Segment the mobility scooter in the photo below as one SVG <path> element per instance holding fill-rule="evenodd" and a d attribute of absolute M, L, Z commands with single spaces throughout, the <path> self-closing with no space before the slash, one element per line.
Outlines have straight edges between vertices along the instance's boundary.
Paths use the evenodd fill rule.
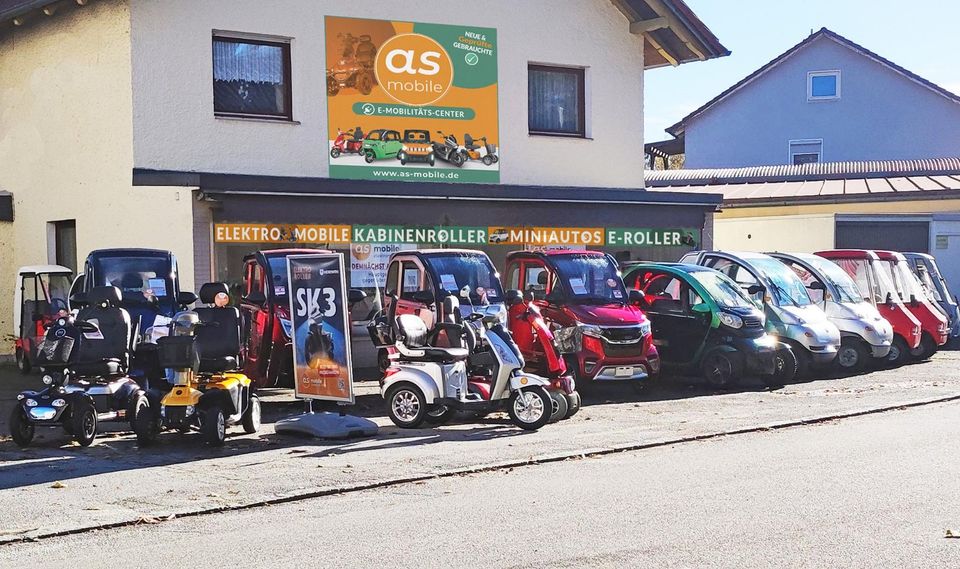
<path fill-rule="evenodd" d="M 440 425 L 459 410 L 485 414 L 505 407 L 513 423 L 524 430 L 536 430 L 548 423 L 554 414 L 548 389 L 550 381 L 542 377 L 523 372 L 524 360 L 498 318 L 483 311 L 472 312 L 459 323 L 445 320 L 437 323 L 431 333 L 421 318 L 412 314 L 391 315 L 392 329 L 397 354 L 386 371 L 381 383 L 381 392 L 386 402 L 391 420 L 400 428 L 416 428 L 425 421 Z M 453 320 L 459 319 L 461 313 L 458 299 L 452 294 L 445 297 L 443 311 Z M 442 330 L 450 347 L 439 347 L 437 340 Z M 469 300 L 471 289 L 466 284 L 461 292 L 462 297 Z"/>
<path fill-rule="evenodd" d="M 68 298 L 72 275 L 70 268 L 55 265 L 23 266 L 18 270 L 15 291 L 13 322 L 15 360 L 19 371 L 24 374 L 29 373 L 33 367 L 36 347 L 43 339 L 47 326 L 57 318 L 69 312 Z"/>
<path fill-rule="evenodd" d="M 240 423 L 247 434 L 258 432 L 260 425 L 260 403 L 250 379 L 241 372 L 240 312 L 237 308 L 229 306 L 228 286 L 224 283 L 207 283 L 200 288 L 200 301 L 208 306 L 180 312 L 172 318 L 170 335 L 157 339 L 160 366 L 174 370 L 174 378 L 168 392 L 162 395 L 155 390 L 149 391 L 149 399 L 138 412 L 135 428 L 140 443 L 153 443 L 163 429 L 175 429 L 183 433 L 197 428 L 209 445 L 223 445 L 227 426 Z"/>
<path fill-rule="evenodd" d="M 36 353 L 36 363 L 41 367 L 45 388 L 40 391 L 26 391 L 19 394 L 9 422 L 12 437 L 18 446 L 28 446 L 32 440 L 37 426 L 60 426 L 82 446 L 90 446 L 97 435 L 99 423 L 107 421 L 128 421 L 135 427 L 138 412 L 146 403 L 146 396 L 137 383 L 127 375 L 136 341 L 129 313 L 120 307 L 121 293 L 116 287 L 96 287 L 87 292 L 86 305 L 75 317 L 69 314 L 62 315 L 47 325 L 47 331 Z"/>
<path fill-rule="evenodd" d="M 671 368 L 687 374 L 701 374 L 709 385 L 721 388 L 733 385 L 743 376 L 758 375 L 767 385 L 782 385 L 796 374 L 796 361 L 790 347 L 764 331 L 765 316 L 756 303 L 747 297 L 739 286 L 723 273 L 699 265 L 664 263 L 638 263 L 627 266 L 623 279 L 631 293 L 652 323 L 654 341 L 665 368 Z"/>
<path fill-rule="evenodd" d="M 921 283 L 912 270 L 903 254 L 892 251 L 874 250 L 882 267 L 893 282 L 903 301 L 920 323 L 922 331 L 920 344 L 910 351 L 911 358 L 918 361 L 928 359 L 949 340 L 948 318 L 929 298 Z"/>
<path fill-rule="evenodd" d="M 806 377 L 811 367 L 826 367 L 833 363 L 841 343 L 839 330 L 810 298 L 803 283 L 792 270 L 776 259 L 762 253 L 737 253 L 721 251 L 700 251 L 686 254 L 680 262 L 710 267 L 723 273 L 732 279 L 754 300 L 763 306 L 766 319 L 766 330 L 791 346 L 792 351 L 797 360 L 797 376 Z"/>
<path fill-rule="evenodd" d="M 338 135 L 335 139 L 332 147 L 330 151 L 330 156 L 335 159 L 344 154 L 363 154 L 363 142 L 364 136 L 361 128 L 358 126 L 351 132 L 347 132 L 337 129 Z"/>
<path fill-rule="evenodd" d="M 894 336 L 885 363 L 891 366 L 903 365 L 909 360 L 911 351 L 919 346 L 922 332 L 920 322 L 904 303 L 890 276 L 881 265 L 879 258 L 872 250 L 839 250 L 821 251 L 814 253 L 832 262 L 841 268 L 853 279 L 865 300 L 871 303 L 885 320 L 891 324 Z"/>
<path fill-rule="evenodd" d="M 660 372 L 660 360 L 651 335 L 651 325 L 641 309 L 631 303 L 614 260 L 606 254 L 598 251 L 553 250 L 541 252 L 525 251 L 512 252 L 507 255 L 507 281 L 510 287 L 532 293 L 534 300 L 546 321 L 554 331 L 557 347 L 563 353 L 568 368 L 579 386 L 595 381 L 625 381 L 639 389 Z M 539 360 L 545 357 L 540 346 L 533 344 L 532 349 Z"/>
<path fill-rule="evenodd" d="M 938 304 L 941 309 L 948 317 L 949 338 L 960 338 L 960 308 L 954 295 L 943 277 L 935 258 L 931 255 L 923 253 L 903 253 L 914 272 L 924 286 L 930 299 Z"/>
<path fill-rule="evenodd" d="M 342 40 L 341 56 L 332 67 L 327 70 L 327 92 L 329 96 L 336 96 L 342 88 L 354 88 L 364 95 L 369 95 L 377 82 L 374 70 L 374 64 L 377 48 L 369 35 L 365 34 L 355 37 L 351 34 L 337 34 Z"/>
<path fill-rule="evenodd" d="M 479 141 L 482 141 L 482 145 L 478 145 L 473 137 L 469 134 L 465 134 L 464 137 L 463 155 L 465 160 L 481 161 L 484 165 L 489 166 L 499 161 L 496 151 L 496 145 L 487 142 L 486 137 L 480 137 Z"/>
<path fill-rule="evenodd" d="M 409 162 L 423 162 L 428 163 L 431 167 L 435 165 L 435 156 L 433 146 L 431 143 L 429 131 L 425 130 L 404 130 L 403 143 L 400 153 L 396 155 L 402 166 Z"/>
<path fill-rule="evenodd" d="M 436 131 L 442 138 L 442 142 L 434 141 L 432 143 L 435 157 L 450 163 L 457 167 L 462 167 L 465 161 L 464 154 L 464 149 L 453 134 L 445 134 L 441 131 Z"/>
<path fill-rule="evenodd" d="M 768 253 L 773 257 L 781 261 L 794 271 L 808 289 L 808 293 L 814 302 L 822 307 L 829 320 L 837 326 L 841 334 L 841 345 L 835 362 L 839 370 L 850 373 L 859 373 L 875 360 L 882 362 L 888 356 L 893 340 L 893 327 L 880 314 L 874 305 L 869 302 L 850 276 L 835 264 L 817 255 L 802 253 Z"/>

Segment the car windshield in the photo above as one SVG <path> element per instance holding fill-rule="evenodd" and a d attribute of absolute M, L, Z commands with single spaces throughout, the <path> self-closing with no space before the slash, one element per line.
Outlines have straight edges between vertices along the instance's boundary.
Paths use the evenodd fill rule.
<path fill-rule="evenodd" d="M 153 297 L 162 304 L 173 304 L 176 292 L 174 286 L 174 270 L 168 257 L 144 256 L 100 257 L 94 263 L 94 279 L 93 286 L 116 286 L 121 290 L 124 303 L 136 303 L 149 304 Z"/>
<path fill-rule="evenodd" d="M 918 278 L 910 269 L 906 261 L 900 260 L 894 263 L 894 272 L 899 279 L 901 290 L 906 294 L 901 296 L 906 301 L 910 301 L 912 296 L 918 300 L 927 299 L 927 294 Z"/>
<path fill-rule="evenodd" d="M 288 284 L 287 263 L 287 259 L 285 255 L 267 256 L 270 267 L 270 272 L 272 275 L 272 281 L 270 284 L 270 290 L 275 298 L 283 300 L 287 297 Z"/>
<path fill-rule="evenodd" d="M 461 289 L 465 286 L 470 286 L 472 302 L 502 302 L 503 294 L 499 280 L 499 276 L 488 258 L 482 254 L 458 253 L 431 255 L 426 258 L 427 262 L 439 281 L 438 288 L 459 297 Z"/>
<path fill-rule="evenodd" d="M 811 304 L 812 302 L 803 283 L 791 269 L 781 262 L 773 258 L 750 259 L 750 265 L 763 274 L 771 286 L 769 292 L 779 305 L 786 305 L 805 306 Z"/>
<path fill-rule="evenodd" d="M 826 280 L 835 288 L 839 296 L 838 301 L 842 303 L 860 303 L 864 301 L 864 296 L 860 289 L 848 273 L 834 263 L 820 257 L 803 258 L 809 264 Z"/>
<path fill-rule="evenodd" d="M 929 298 L 938 302 L 942 302 L 942 296 L 925 264 L 920 262 L 915 265 L 916 270 L 915 273 L 920 280 Z"/>
<path fill-rule="evenodd" d="M 700 283 L 713 299 L 720 305 L 724 307 L 739 307 L 756 308 L 756 305 L 743 292 L 739 285 L 734 281 L 722 273 L 714 271 L 696 271 L 691 274 L 695 280 Z"/>
<path fill-rule="evenodd" d="M 627 296 L 622 280 L 615 266 L 606 255 L 569 254 L 550 257 L 550 262 L 556 271 L 561 283 L 561 289 L 565 291 L 568 298 L 581 302 L 614 303 L 624 303 Z"/>

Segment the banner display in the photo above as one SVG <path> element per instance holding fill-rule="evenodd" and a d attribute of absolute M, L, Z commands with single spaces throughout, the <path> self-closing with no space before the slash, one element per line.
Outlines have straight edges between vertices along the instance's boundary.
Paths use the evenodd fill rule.
<path fill-rule="evenodd" d="M 416 249 L 416 245 L 393 243 L 381 243 L 377 244 L 365 243 L 356 243 L 351 246 L 350 273 L 350 286 L 354 288 L 382 288 L 385 282 L 388 259 L 394 253 L 407 250 Z"/>
<path fill-rule="evenodd" d="M 683 246 L 695 248 L 700 244 L 700 229 L 684 228 L 672 229 L 650 228 L 646 229 L 640 228 L 607 228 L 606 233 L 606 241 L 608 246 L 636 247 Z"/>
<path fill-rule="evenodd" d="M 498 67 L 496 30 L 492 28 L 327 16 L 325 20 L 329 174 L 331 178 L 490 183 L 499 183 Z"/>
<path fill-rule="evenodd" d="M 214 241 L 218 243 L 298 243 L 321 244 L 349 244 L 351 240 L 351 225 L 283 225 L 261 224 L 244 224 L 226 223 L 214 225 Z"/>
<path fill-rule="evenodd" d="M 294 362 L 295 397 L 354 403 L 349 320 L 343 255 L 339 253 L 326 254 L 296 255 L 287 256 L 287 262 Z"/>

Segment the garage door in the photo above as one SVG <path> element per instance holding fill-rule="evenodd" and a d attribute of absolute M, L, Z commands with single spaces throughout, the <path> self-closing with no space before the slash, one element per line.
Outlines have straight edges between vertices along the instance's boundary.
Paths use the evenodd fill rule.
<path fill-rule="evenodd" d="M 836 247 L 842 249 L 869 249 L 920 252 L 927 253 L 929 246 L 929 223 L 917 221 L 838 221 L 836 225 Z"/>

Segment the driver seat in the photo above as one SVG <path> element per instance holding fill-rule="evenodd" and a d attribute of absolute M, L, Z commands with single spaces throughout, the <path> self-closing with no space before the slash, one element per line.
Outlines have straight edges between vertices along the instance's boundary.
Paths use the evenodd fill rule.
<path fill-rule="evenodd" d="M 450 363 L 467 360 L 470 351 L 463 347 L 442 348 L 428 345 L 429 332 L 426 325 L 420 317 L 410 314 L 402 314 L 396 318 L 397 336 L 396 347 L 403 359 L 410 361 L 419 361 L 441 363 Z"/>
<path fill-rule="evenodd" d="M 203 284 L 199 292 L 200 301 L 208 306 L 194 308 L 202 323 L 211 325 L 198 327 L 196 331 L 196 344 L 200 362 L 199 373 L 219 373 L 239 369 L 240 349 L 240 316 L 238 308 L 230 306 L 218 307 L 214 304 L 219 294 L 229 295 L 227 283 L 217 282 Z"/>
<path fill-rule="evenodd" d="M 471 150 L 475 150 L 479 148 L 479 147 L 475 142 L 473 138 L 470 134 L 464 134 L 464 148 Z"/>
<path fill-rule="evenodd" d="M 88 303 L 78 314 L 76 319 L 94 324 L 99 328 L 99 334 L 83 334 L 81 338 L 76 363 L 71 367 L 81 377 L 106 377 L 124 375 L 129 367 L 133 333 L 130 314 L 120 306 L 123 297 L 120 289 L 114 286 L 99 286 L 91 289 L 87 295 Z"/>

